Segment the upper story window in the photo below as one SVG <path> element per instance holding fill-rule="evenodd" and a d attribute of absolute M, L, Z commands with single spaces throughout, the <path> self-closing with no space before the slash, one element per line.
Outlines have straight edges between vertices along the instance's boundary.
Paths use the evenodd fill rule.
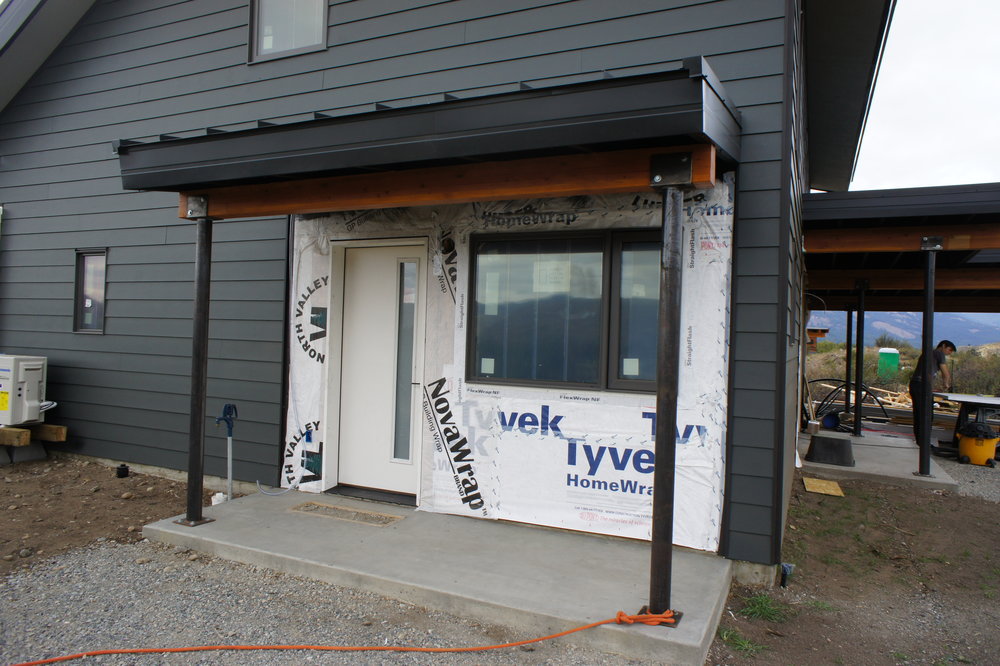
<path fill-rule="evenodd" d="M 253 18 L 253 43 L 252 60 L 258 60 L 279 57 L 325 48 L 327 21 L 327 0 L 254 0 L 252 4 Z"/>

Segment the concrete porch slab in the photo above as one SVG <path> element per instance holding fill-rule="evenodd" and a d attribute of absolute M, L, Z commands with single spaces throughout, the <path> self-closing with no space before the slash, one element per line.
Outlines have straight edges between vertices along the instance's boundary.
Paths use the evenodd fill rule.
<path fill-rule="evenodd" d="M 213 522 L 194 527 L 181 526 L 170 519 L 144 526 L 143 533 L 149 539 L 209 553 L 220 557 L 373 592 L 434 609 L 511 627 L 529 636 L 547 635 L 612 617 L 620 610 L 633 615 L 648 601 L 650 550 L 648 543 L 510 523 L 423 512 L 408 507 L 331 495 L 292 492 L 280 495 L 254 494 L 204 509 Z M 732 562 L 712 554 L 675 548 L 673 552 L 671 606 L 684 614 L 676 628 L 610 624 L 558 639 L 634 658 L 655 660 L 670 664 L 703 664 L 731 586 Z M 377 514 L 371 524 L 359 521 L 365 512 Z"/>

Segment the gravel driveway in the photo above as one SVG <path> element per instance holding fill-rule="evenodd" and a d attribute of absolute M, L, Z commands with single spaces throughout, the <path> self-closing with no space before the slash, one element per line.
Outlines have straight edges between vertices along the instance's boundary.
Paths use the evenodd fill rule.
<path fill-rule="evenodd" d="M 979 497 L 994 502 L 1000 503 L 1000 469 L 985 466 L 959 463 L 954 458 L 934 456 L 933 460 L 959 485 L 958 494 L 965 496 Z"/>
<path fill-rule="evenodd" d="M 153 542 L 125 544 L 105 540 L 89 547 L 70 551 L 0 579 L 0 662 L 8 664 L 103 649 L 176 647 L 227 644 L 278 645 L 403 645 L 425 647 L 451 647 L 500 644 L 534 637 L 361 592 L 223 560 Z M 427 664 L 431 663 L 520 664 L 648 664 L 572 645 L 572 637 L 519 648 L 460 654 L 423 654 L 380 652 L 234 651 L 169 654 L 99 656 L 70 663 L 129 664 Z M 1000 502 L 1000 470 L 960 464 L 949 458 L 934 458 L 960 485 L 959 493 Z"/>
<path fill-rule="evenodd" d="M 107 541 L 71 552 L 11 575 L 0 583 L 0 658 L 7 664 L 103 649 L 175 647 L 224 644 L 285 645 L 402 645 L 428 647 L 451 647 L 498 644 L 534 637 L 410 605 L 375 595 L 239 564 L 148 541 L 128 545 Z M 69 663 L 129 664 L 428 664 L 432 663 L 519 664 L 644 664 L 572 645 L 564 638 L 531 646 L 465 654 L 351 653 L 299 651 L 219 651 L 195 653 L 100 656 Z"/>

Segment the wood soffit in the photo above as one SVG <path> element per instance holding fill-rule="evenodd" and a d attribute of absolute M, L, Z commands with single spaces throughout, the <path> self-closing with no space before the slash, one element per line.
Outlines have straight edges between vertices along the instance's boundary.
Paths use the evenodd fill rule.
<path fill-rule="evenodd" d="M 716 179 L 716 149 L 710 144 L 689 145 L 542 157 L 303 179 L 248 185 L 229 186 L 180 192 L 179 217 L 189 220 L 188 196 L 206 197 L 208 218 L 229 219 L 250 217 L 466 203 L 480 201 L 609 194 L 650 191 L 650 161 L 654 155 L 681 152 L 692 153 L 692 180 L 695 188 L 712 188 Z"/>
<path fill-rule="evenodd" d="M 920 252 L 921 238 L 927 236 L 942 236 L 944 250 L 969 250 L 1000 249 L 1000 224 L 995 223 L 952 225 L 947 226 L 935 225 L 896 227 L 871 226 L 862 228 L 834 228 L 805 230 L 805 249 L 807 253 L 897 252 Z"/>
<path fill-rule="evenodd" d="M 868 290 L 875 291 L 898 290 L 915 290 L 922 291 L 924 286 L 924 271 L 911 269 L 849 270 L 810 270 L 807 274 L 807 290 L 840 290 L 849 291 L 855 289 L 858 280 L 868 280 Z M 942 290 L 985 290 L 1000 289 L 1000 271 L 992 267 L 975 268 L 967 267 L 959 269 L 945 269 L 937 270 L 935 276 L 935 288 Z"/>

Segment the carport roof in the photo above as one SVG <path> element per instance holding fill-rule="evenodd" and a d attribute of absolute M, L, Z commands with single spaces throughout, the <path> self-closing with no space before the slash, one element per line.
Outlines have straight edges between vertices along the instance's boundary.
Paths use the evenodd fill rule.
<path fill-rule="evenodd" d="M 941 236 L 944 249 L 935 253 L 935 311 L 996 312 L 1000 301 L 1000 183 L 983 184 L 833 193 L 812 193 L 804 196 L 804 237 L 806 252 L 806 289 L 811 307 L 833 310 L 853 309 L 857 303 L 856 280 L 867 279 L 870 289 L 865 298 L 865 309 L 887 311 L 919 311 L 923 310 L 926 252 L 919 249 L 922 236 Z"/>

